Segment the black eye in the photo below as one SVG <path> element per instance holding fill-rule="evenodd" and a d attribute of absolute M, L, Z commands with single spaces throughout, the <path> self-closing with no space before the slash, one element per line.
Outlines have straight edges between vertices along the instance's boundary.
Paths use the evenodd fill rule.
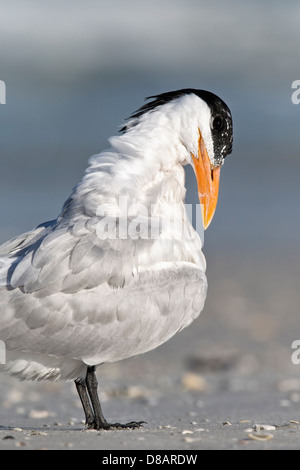
<path fill-rule="evenodd" d="M 223 127 L 224 123 L 222 118 L 221 116 L 217 116 L 213 119 L 212 124 L 212 129 L 216 131 L 220 131 Z"/>

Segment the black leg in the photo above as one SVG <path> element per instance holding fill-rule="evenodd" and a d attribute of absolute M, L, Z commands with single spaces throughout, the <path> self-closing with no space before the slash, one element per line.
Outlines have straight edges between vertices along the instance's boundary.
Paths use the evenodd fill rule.
<path fill-rule="evenodd" d="M 98 395 L 97 390 L 98 384 L 95 372 L 95 366 L 89 366 L 87 369 L 87 373 L 85 383 L 82 383 L 82 381 L 75 382 L 84 410 L 88 426 L 97 430 L 114 428 L 123 429 L 131 429 L 140 427 L 145 421 L 135 422 L 135 421 L 125 424 L 116 423 L 112 424 L 107 422 L 104 417 Z M 89 395 L 92 407 L 92 410 L 88 398 L 88 394 Z M 93 416 L 93 420 L 91 423 L 91 416 Z"/>
<path fill-rule="evenodd" d="M 86 382 L 87 389 L 91 402 L 94 413 L 94 422 L 93 429 L 107 429 L 110 427 L 103 415 L 101 406 L 97 391 L 98 385 L 97 378 L 95 372 L 95 367 L 90 365 L 87 369 Z"/>
<path fill-rule="evenodd" d="M 76 388 L 80 398 L 83 408 L 85 415 L 86 423 L 87 427 L 93 427 L 94 419 L 92 408 L 91 408 L 88 396 L 86 387 L 86 383 L 84 379 L 76 379 L 75 382 Z"/>

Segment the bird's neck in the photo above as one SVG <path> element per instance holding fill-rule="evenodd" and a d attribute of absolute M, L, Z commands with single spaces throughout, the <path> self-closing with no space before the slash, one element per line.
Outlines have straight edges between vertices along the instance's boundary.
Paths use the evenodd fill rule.
<path fill-rule="evenodd" d="M 167 201 L 176 203 L 184 200 L 186 191 L 184 186 L 185 180 L 185 176 L 182 164 L 185 160 L 186 149 L 182 148 L 182 145 L 169 135 L 170 131 L 167 126 L 162 130 L 158 130 L 150 132 L 146 129 L 133 129 L 124 135 L 111 137 L 109 141 L 112 146 L 112 151 L 118 156 L 118 160 L 114 169 L 115 177 L 120 180 L 120 189 L 126 190 L 126 185 L 129 192 L 139 189 L 150 202 L 155 203 L 158 198 L 163 198 Z"/>
<path fill-rule="evenodd" d="M 129 138 L 127 135 L 110 138 L 111 148 L 92 158 L 86 175 L 78 189 L 80 194 L 84 194 L 84 206 L 91 215 L 107 214 L 113 217 L 120 217 L 121 221 L 125 216 L 130 228 L 134 227 L 138 233 L 141 227 L 146 227 L 146 239 L 150 249 L 143 255 L 139 254 L 138 261 L 140 265 L 148 265 L 163 261 L 189 261 L 200 266 L 204 271 L 205 265 L 201 256 L 202 241 L 191 225 L 184 203 L 186 191 L 185 184 L 185 173 L 180 158 L 176 153 L 176 145 L 164 142 L 163 138 L 157 137 L 154 146 L 150 138 L 141 134 L 134 136 L 132 132 Z M 143 239 L 144 234 L 137 234 Z"/>

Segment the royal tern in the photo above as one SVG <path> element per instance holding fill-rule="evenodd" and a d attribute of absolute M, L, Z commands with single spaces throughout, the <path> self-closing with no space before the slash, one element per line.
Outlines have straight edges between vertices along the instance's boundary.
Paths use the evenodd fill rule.
<path fill-rule="evenodd" d="M 109 138 L 110 148 L 92 157 L 81 181 L 73 190 L 57 219 L 42 224 L 31 231 L 11 239 L 0 247 L 0 339 L 6 347 L 6 364 L 0 366 L 2 370 L 20 379 L 35 380 L 74 380 L 83 406 L 87 426 L 96 429 L 107 429 L 111 427 L 132 428 L 140 426 L 142 422 L 109 423 L 104 418 L 97 392 L 96 367 L 102 363 L 118 361 L 156 348 L 192 322 L 200 314 L 205 301 L 207 285 L 205 273 L 206 265 L 202 250 L 202 241 L 188 218 L 184 203 L 186 190 L 183 166 L 189 164 L 195 169 L 204 228 L 209 225 L 217 205 L 220 170 L 225 158 L 232 151 L 232 120 L 229 108 L 219 97 L 206 90 L 184 89 L 149 97 L 147 103 L 126 120 L 120 135 Z"/>

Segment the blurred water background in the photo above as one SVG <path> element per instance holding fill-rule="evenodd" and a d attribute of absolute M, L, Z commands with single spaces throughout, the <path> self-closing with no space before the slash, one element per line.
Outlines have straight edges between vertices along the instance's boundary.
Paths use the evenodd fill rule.
<path fill-rule="evenodd" d="M 279 248 L 298 242 L 300 231 L 298 212 L 299 190 L 298 177 L 300 167 L 299 140 L 300 107 L 291 102 L 293 80 L 300 79 L 300 5 L 296 0 L 239 2 L 235 0 L 217 1 L 191 0 L 111 1 L 95 0 L 81 1 L 55 0 L 48 2 L 29 0 L 11 2 L 0 0 L 0 79 L 5 81 L 7 89 L 7 104 L 0 106 L 1 145 L 0 162 L 0 211 L 1 217 L 0 240 L 30 228 L 43 220 L 56 217 L 64 200 L 81 177 L 89 156 L 106 147 L 108 137 L 116 133 L 124 118 L 142 104 L 145 97 L 156 93 L 185 87 L 204 88 L 219 94 L 231 107 L 234 120 L 234 150 L 222 171 L 221 192 L 216 217 L 206 236 L 206 242 L 229 249 L 238 247 L 243 250 Z M 188 171 L 188 201 L 196 202 L 193 175 Z"/>
<path fill-rule="evenodd" d="M 282 324 L 289 312 L 291 320 L 289 332 L 298 324 L 299 245 L 300 235 L 299 211 L 300 191 L 299 179 L 300 169 L 299 140 L 300 106 L 292 103 L 292 82 L 300 78 L 300 3 L 296 0 L 279 1 L 195 0 L 109 0 L 56 0 L 41 2 L 34 0 L 0 1 L 0 79 L 6 82 L 6 104 L 0 106 L 0 242 L 57 216 L 72 188 L 81 178 L 89 157 L 107 147 L 107 138 L 117 133 L 124 119 L 140 106 L 146 96 L 170 90 L 189 87 L 208 89 L 220 95 L 231 108 L 234 122 L 234 143 L 232 155 L 228 157 L 222 170 L 219 202 L 213 222 L 205 234 L 205 253 L 208 263 L 208 276 L 210 288 L 207 307 L 213 315 L 223 316 L 223 308 L 233 310 L 230 326 L 245 332 L 246 311 L 261 313 L 266 325 L 257 320 L 257 327 L 252 336 L 256 341 L 263 328 L 270 332 L 262 338 L 279 338 L 281 323 L 277 323 L 276 332 L 271 327 L 279 314 Z M 197 202 L 197 191 L 192 171 L 187 169 L 187 202 Z M 295 330 L 285 346 L 289 352 L 290 339 L 298 339 Z M 263 299 L 261 304 L 251 304 L 254 298 Z M 226 329 L 226 316 L 221 328 Z M 292 303 L 285 309 L 287 299 Z"/>

